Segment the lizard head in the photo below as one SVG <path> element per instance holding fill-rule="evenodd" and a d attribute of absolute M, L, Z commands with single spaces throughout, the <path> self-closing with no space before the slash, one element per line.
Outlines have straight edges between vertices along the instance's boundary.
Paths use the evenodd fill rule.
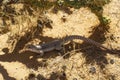
<path fill-rule="evenodd" d="M 23 51 L 29 51 L 34 52 L 40 54 L 44 53 L 42 50 L 41 46 L 39 45 L 35 45 L 29 44 L 25 46 L 25 50 Z"/>

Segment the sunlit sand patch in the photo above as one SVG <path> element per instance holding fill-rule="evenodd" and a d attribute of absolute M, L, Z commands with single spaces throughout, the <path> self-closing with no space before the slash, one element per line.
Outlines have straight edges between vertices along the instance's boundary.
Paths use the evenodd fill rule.
<path fill-rule="evenodd" d="M 28 77 L 29 71 L 29 70 L 25 65 L 21 63 L 16 61 L 17 62 L 0 62 L 0 64 L 5 68 L 3 69 L 7 69 L 6 70 L 9 75 L 10 76 L 16 78 L 18 80 L 20 80 L 26 77 L 27 75 Z"/>

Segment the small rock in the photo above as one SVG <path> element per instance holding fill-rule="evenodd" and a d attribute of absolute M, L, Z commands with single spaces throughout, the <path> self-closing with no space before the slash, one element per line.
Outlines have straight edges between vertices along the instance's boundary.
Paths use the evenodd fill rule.
<path fill-rule="evenodd" d="M 77 78 L 73 78 L 73 80 L 77 80 Z"/>
<path fill-rule="evenodd" d="M 93 74 L 96 73 L 96 68 L 95 67 L 91 67 L 89 71 L 89 72 Z"/>
<path fill-rule="evenodd" d="M 112 58 L 110 61 L 111 64 L 114 64 L 114 60 Z"/>

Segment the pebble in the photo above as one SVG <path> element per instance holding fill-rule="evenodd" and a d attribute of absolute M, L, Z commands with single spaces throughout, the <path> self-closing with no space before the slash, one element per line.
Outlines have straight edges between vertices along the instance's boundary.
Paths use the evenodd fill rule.
<path fill-rule="evenodd" d="M 89 72 L 93 74 L 96 73 L 96 68 L 95 67 L 91 67 L 89 71 Z"/>

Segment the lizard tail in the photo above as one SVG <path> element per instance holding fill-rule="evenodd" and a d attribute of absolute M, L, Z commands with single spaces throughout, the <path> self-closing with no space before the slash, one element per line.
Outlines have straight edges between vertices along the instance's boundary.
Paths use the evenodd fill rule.
<path fill-rule="evenodd" d="M 68 36 L 64 38 L 64 42 L 65 42 L 75 39 L 79 39 L 91 44 L 96 46 L 99 47 L 103 48 L 107 50 L 110 50 L 99 43 L 91 39 L 83 37 L 84 36 L 74 35 L 70 35 L 72 36 Z"/>
<path fill-rule="evenodd" d="M 64 38 L 64 42 L 65 42 L 75 39 L 79 39 L 91 44 L 104 49 L 116 54 L 120 54 L 120 52 L 117 52 L 110 49 L 95 41 L 91 39 L 83 37 L 84 36 L 74 35 L 70 35 L 72 36 L 68 36 Z"/>

